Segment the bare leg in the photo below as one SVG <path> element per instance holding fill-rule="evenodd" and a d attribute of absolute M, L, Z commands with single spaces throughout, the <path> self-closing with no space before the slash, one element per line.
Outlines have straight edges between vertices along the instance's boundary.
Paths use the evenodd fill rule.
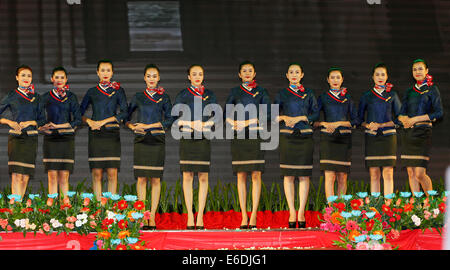
<path fill-rule="evenodd" d="M 289 209 L 289 222 L 295 222 L 296 220 L 295 198 L 295 188 L 294 181 L 295 177 L 293 176 L 284 176 L 284 188 L 285 194 Z"/>
<path fill-rule="evenodd" d="M 259 171 L 253 171 L 252 174 L 252 211 L 249 223 L 249 225 L 255 226 L 256 224 L 257 212 L 259 204 L 261 191 L 261 172 Z"/>
<path fill-rule="evenodd" d="M 207 196 L 208 190 L 208 178 L 209 174 L 206 172 L 200 172 L 198 173 L 199 183 L 199 194 L 198 192 L 199 199 L 198 197 L 199 203 L 199 207 L 197 217 L 196 226 L 204 226 L 203 220 L 203 216 L 206 203 Z"/>
<path fill-rule="evenodd" d="M 150 220 L 149 225 L 151 226 L 155 226 L 155 217 L 159 202 L 160 196 L 160 188 L 161 190 L 160 178 L 151 178 L 151 203 Z"/>
<path fill-rule="evenodd" d="M 48 176 L 48 193 L 50 194 L 54 194 L 58 192 L 58 171 L 54 170 L 49 170 L 47 174 Z"/>
<path fill-rule="evenodd" d="M 93 191 L 98 201 L 99 199 L 100 201 L 102 194 L 102 183 L 103 169 L 97 168 L 93 168 L 91 172 L 92 176 L 93 186 L 92 184 Z"/>
<path fill-rule="evenodd" d="M 380 192 L 380 181 L 381 175 L 380 168 L 378 167 L 371 167 L 369 168 L 370 178 L 370 190 L 372 193 L 376 193 Z"/>
<path fill-rule="evenodd" d="M 188 215 L 187 226 L 194 226 L 193 202 L 193 183 L 194 173 L 192 172 L 183 172 L 183 188 L 185 203 L 187 209 Z"/>
<path fill-rule="evenodd" d="M 241 226 L 246 226 L 248 223 L 248 219 L 246 203 L 246 189 L 247 173 L 245 172 L 237 172 L 237 186 L 241 211 L 242 217 Z"/>
<path fill-rule="evenodd" d="M 108 191 L 112 193 L 113 194 L 117 194 L 118 175 L 118 169 L 116 168 L 107 168 L 108 187 Z"/>
<path fill-rule="evenodd" d="M 338 186 L 337 190 L 338 192 L 338 196 L 344 195 L 346 194 L 347 186 L 347 178 L 348 174 L 343 172 L 338 172 L 337 175 Z"/>
<path fill-rule="evenodd" d="M 428 191 L 431 190 L 432 190 L 432 182 L 430 178 L 426 173 L 426 169 L 422 167 L 415 167 L 414 169 L 414 173 L 416 177 L 416 178 L 422 187 L 423 190 L 426 194 L 428 197 Z"/>
<path fill-rule="evenodd" d="M 146 201 L 146 193 L 147 181 L 147 177 L 138 177 L 137 180 L 136 188 L 138 200 L 142 201 Z"/>
<path fill-rule="evenodd" d="M 383 167 L 383 173 L 382 171 L 384 183 L 384 195 L 392 194 L 394 191 L 394 181 L 393 176 L 394 168 L 391 166 L 387 167 Z"/>
<path fill-rule="evenodd" d="M 63 196 L 64 197 L 66 196 L 68 191 L 69 191 L 69 180 L 70 172 L 67 170 L 62 170 L 58 171 L 58 179 L 59 189 Z"/>
<path fill-rule="evenodd" d="M 326 198 L 331 197 L 329 196 L 334 196 L 334 185 L 336 178 L 336 173 L 333 171 L 326 171 L 324 172 L 325 178 L 325 192 Z"/>
<path fill-rule="evenodd" d="M 298 216 L 298 221 L 305 221 L 305 210 L 309 192 L 310 178 L 311 177 L 299 177 L 299 192 L 300 202 Z"/>
<path fill-rule="evenodd" d="M 420 190 L 420 186 L 418 180 L 416 178 L 415 173 L 413 167 L 407 167 L 407 171 L 408 175 L 410 188 L 411 192 L 419 192 Z"/>

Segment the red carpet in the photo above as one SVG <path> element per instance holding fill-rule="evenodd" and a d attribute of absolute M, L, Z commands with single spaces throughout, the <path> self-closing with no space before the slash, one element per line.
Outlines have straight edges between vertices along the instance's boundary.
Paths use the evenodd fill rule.
<path fill-rule="evenodd" d="M 247 231 L 225 230 L 207 230 L 205 231 L 160 231 L 144 232 L 142 238 L 146 242 L 149 249 L 166 250 L 183 250 L 196 249 L 203 250 L 207 249 L 211 250 L 220 249 L 246 249 L 250 248 L 261 249 L 269 248 L 280 249 L 335 249 L 331 242 L 338 239 L 338 233 L 329 233 L 317 230 L 265 230 Z M 1 232 L 0 250 L 88 250 L 92 248 L 95 237 L 95 232 L 86 236 L 82 236 L 76 233 L 54 235 L 49 235 L 28 233 L 24 239 L 23 233 L 7 233 Z M 398 245 L 400 250 L 438 250 L 442 248 L 442 238 L 437 231 L 431 232 L 427 230 L 423 234 L 421 230 L 408 230 L 402 231 L 399 238 L 391 242 L 394 246 Z"/>

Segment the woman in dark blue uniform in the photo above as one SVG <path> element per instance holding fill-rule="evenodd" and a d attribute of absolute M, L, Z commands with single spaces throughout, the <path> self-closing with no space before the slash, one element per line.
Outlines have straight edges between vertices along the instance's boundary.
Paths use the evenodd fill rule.
<path fill-rule="evenodd" d="M 111 61 L 107 60 L 99 60 L 97 67 L 97 74 L 100 80 L 96 86 L 89 89 L 83 99 L 80 106 L 81 110 L 82 120 L 89 125 L 89 139 L 88 143 L 89 153 L 89 165 L 91 170 L 93 182 L 93 190 L 98 200 L 101 198 L 102 178 L 105 169 L 107 173 L 108 183 L 108 191 L 113 194 L 117 194 L 117 178 L 120 167 L 121 144 L 120 143 L 120 123 L 128 117 L 128 106 L 124 89 L 116 82 L 110 82 L 113 75 L 113 65 Z M 88 118 L 82 115 L 84 115 L 89 105 L 92 105 L 92 118 Z M 119 106 L 120 111 L 116 112 Z"/>
<path fill-rule="evenodd" d="M 146 201 L 146 192 L 147 180 L 149 180 L 151 185 L 151 207 L 149 224 L 144 225 L 143 229 L 156 229 L 155 218 L 156 211 L 159 203 L 161 184 L 160 183 L 163 175 L 165 156 L 165 131 L 171 126 L 173 119 L 171 115 L 172 104 L 168 95 L 163 88 L 158 85 L 160 78 L 160 72 L 157 66 L 150 64 L 145 67 L 144 72 L 144 78 L 147 87 L 144 91 L 136 93 L 133 97 L 129 105 L 128 112 L 128 121 L 126 125 L 135 133 L 134 146 L 134 174 L 137 179 L 137 191 L 138 199 L 142 201 Z M 137 110 L 138 112 L 137 118 L 135 123 L 131 123 L 133 113 Z"/>
<path fill-rule="evenodd" d="M 383 176 L 384 184 L 384 195 L 392 194 L 394 190 L 394 181 L 393 174 L 396 163 L 397 155 L 397 140 L 396 129 L 397 117 L 400 112 L 401 104 L 400 100 L 396 92 L 392 90 L 393 85 L 386 82 L 388 78 L 387 66 L 383 63 L 379 63 L 374 67 L 372 78 L 375 85 L 372 89 L 363 93 L 360 100 L 358 112 L 359 122 L 365 130 L 365 166 L 369 169 L 371 185 L 371 192 L 377 193 L 381 191 L 380 184 L 381 175 Z"/>
<path fill-rule="evenodd" d="M 329 83 L 330 89 L 322 94 L 318 98 L 318 104 L 319 110 L 324 112 L 324 120 L 315 123 L 315 127 L 321 127 L 320 132 L 320 169 L 324 171 L 325 179 L 325 192 L 327 198 L 334 195 L 334 184 L 337 179 L 338 184 L 337 192 L 340 196 L 346 193 L 347 185 L 347 177 L 351 167 L 352 130 L 358 123 L 358 115 L 353 101 L 346 88 L 341 87 L 344 79 L 342 70 L 339 68 L 330 68 L 328 71 L 327 82 Z"/>
<path fill-rule="evenodd" d="M 261 189 L 261 178 L 265 165 L 264 152 L 260 146 L 262 140 L 258 133 L 255 138 L 250 137 L 253 132 L 257 133 L 259 129 L 263 128 L 260 122 L 259 105 L 267 105 L 267 119 L 270 120 L 270 109 L 271 101 L 267 90 L 256 84 L 255 79 L 256 73 L 254 63 L 246 61 L 239 64 L 239 71 L 238 75 L 242 82 L 239 86 L 232 88 L 226 101 L 224 117 L 226 118 L 226 124 L 230 125 L 236 132 L 231 142 L 232 164 L 233 173 L 237 175 L 237 185 L 240 205 L 242 216 L 241 229 L 246 228 L 256 228 L 257 209 L 259 204 Z M 227 105 L 255 106 L 256 110 L 252 115 L 251 110 L 245 112 L 244 118 L 240 119 L 235 119 L 233 111 L 230 119 L 227 115 Z M 246 206 L 246 189 L 247 177 L 250 173 L 252 181 L 252 211 L 249 221 Z"/>
<path fill-rule="evenodd" d="M 432 181 L 426 172 L 428 163 L 430 158 L 429 153 L 431 147 L 432 125 L 443 117 L 443 107 L 439 90 L 433 81 L 432 76 L 428 74 L 428 67 L 426 62 L 422 59 L 418 59 L 413 62 L 412 69 L 412 74 L 416 82 L 413 87 L 408 89 L 402 99 L 402 105 L 400 115 L 397 119 L 403 124 L 402 135 L 401 160 L 402 166 L 407 168 L 411 191 L 416 192 L 420 191 L 420 185 L 425 193 L 432 189 Z"/>
<path fill-rule="evenodd" d="M 180 91 L 175 100 L 174 105 L 181 104 L 187 105 L 190 110 L 190 116 L 183 115 L 183 119 L 177 120 L 177 125 L 181 127 L 181 131 L 190 138 L 180 138 L 180 167 L 183 177 L 183 189 L 186 207 L 188 212 L 187 229 L 204 229 L 203 216 L 207 197 L 211 155 L 211 147 L 210 140 L 205 137 L 204 133 L 211 129 L 214 124 L 207 116 L 199 115 L 195 115 L 196 110 L 194 107 L 201 102 L 201 113 L 208 104 L 216 104 L 216 95 L 210 90 L 205 88 L 203 84 L 204 76 L 204 70 L 202 66 L 198 65 L 193 65 L 188 68 L 188 79 L 192 85 Z M 198 199 L 199 205 L 196 222 L 194 222 L 193 203 L 193 179 L 196 172 L 198 173 L 199 185 Z M 201 136 L 197 138 L 194 133 L 201 132 Z"/>
<path fill-rule="evenodd" d="M 297 62 L 289 65 L 286 76 L 290 84 L 289 86 L 280 90 L 275 99 L 274 104 L 279 104 L 280 115 L 278 119 L 281 123 L 280 130 L 280 142 L 279 146 L 280 156 L 280 169 L 281 173 L 284 177 L 284 189 L 289 208 L 290 215 L 289 220 L 289 228 L 296 228 L 296 224 L 298 219 L 299 228 L 304 228 L 306 224 L 305 219 L 305 209 L 309 191 L 310 177 L 312 176 L 314 143 L 312 126 L 313 122 L 318 120 L 319 112 L 316 98 L 313 91 L 304 87 L 301 83 L 304 73 L 302 67 Z M 295 190 L 294 181 L 297 176 L 299 180 L 299 195 L 300 201 L 298 215 L 296 215 L 295 204 Z"/>
<path fill-rule="evenodd" d="M 40 95 L 36 92 L 32 83 L 32 70 L 29 66 L 23 65 L 16 68 L 16 79 L 18 83 L 18 87 L 7 94 L 0 103 L 0 115 L 9 107 L 12 115 L 12 119 L 1 118 L 0 123 L 10 126 L 8 141 L 8 165 L 12 180 L 11 189 L 11 193 L 24 197 L 29 179 L 34 175 L 38 137 L 38 128 L 45 124 L 45 118 L 40 100 Z"/>
<path fill-rule="evenodd" d="M 74 162 L 74 140 L 75 130 L 81 123 L 81 116 L 79 104 L 76 95 L 71 92 L 67 84 L 67 71 L 62 67 L 57 67 L 53 69 L 51 79 L 54 85 L 53 89 L 43 95 L 42 98 L 43 107 L 47 117 L 47 123 L 38 130 L 45 133 L 43 147 L 43 160 L 48 177 L 48 186 L 49 194 L 53 194 L 58 192 L 58 184 L 61 193 L 66 196 L 69 189 L 69 175 L 73 172 Z"/>

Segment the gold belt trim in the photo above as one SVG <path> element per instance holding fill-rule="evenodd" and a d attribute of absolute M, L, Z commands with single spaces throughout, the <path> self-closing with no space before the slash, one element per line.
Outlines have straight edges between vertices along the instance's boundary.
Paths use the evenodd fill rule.
<path fill-rule="evenodd" d="M 180 164 L 196 165 L 210 165 L 210 162 L 208 161 L 198 161 L 184 160 L 180 160 Z"/>
<path fill-rule="evenodd" d="M 320 160 L 320 163 L 327 163 L 339 165 L 350 166 L 351 164 L 351 162 L 338 161 L 332 160 Z"/>
<path fill-rule="evenodd" d="M 426 156 L 412 155 L 401 155 L 401 158 L 404 159 L 418 159 L 429 160 L 430 158 Z"/>
<path fill-rule="evenodd" d="M 106 124 L 105 127 L 120 127 L 119 124 Z"/>
<path fill-rule="evenodd" d="M 120 161 L 120 157 L 95 157 L 93 158 L 88 158 L 88 161 Z"/>
<path fill-rule="evenodd" d="M 65 133 L 70 132 L 75 132 L 75 130 L 73 129 L 61 129 L 57 131 L 60 133 L 62 133 L 67 132 Z"/>
<path fill-rule="evenodd" d="M 151 130 L 151 134 L 157 133 L 161 133 L 165 134 L 165 131 L 163 130 Z"/>
<path fill-rule="evenodd" d="M 134 169 L 145 170 L 163 170 L 164 168 L 164 167 L 148 166 L 144 166 L 134 165 L 133 167 Z"/>
<path fill-rule="evenodd" d="M 364 158 L 366 159 L 364 160 L 380 160 L 393 159 L 397 159 L 397 157 L 395 156 L 368 156 Z"/>
<path fill-rule="evenodd" d="M 285 129 L 280 129 L 280 133 L 285 133 L 292 134 L 293 132 L 293 130 Z"/>
<path fill-rule="evenodd" d="M 43 162 L 50 163 L 74 163 L 74 160 L 68 159 L 43 159 Z"/>
<path fill-rule="evenodd" d="M 260 164 L 265 163 L 265 160 L 248 160 L 244 161 L 232 161 L 232 165 L 239 165 L 256 164 Z"/>
<path fill-rule="evenodd" d="M 35 165 L 33 164 L 22 163 L 22 162 L 9 161 L 8 164 L 9 165 L 15 166 L 19 166 L 29 168 L 35 168 Z"/>
<path fill-rule="evenodd" d="M 313 169 L 313 165 L 292 165 L 280 164 L 280 168 L 289 169 Z"/>

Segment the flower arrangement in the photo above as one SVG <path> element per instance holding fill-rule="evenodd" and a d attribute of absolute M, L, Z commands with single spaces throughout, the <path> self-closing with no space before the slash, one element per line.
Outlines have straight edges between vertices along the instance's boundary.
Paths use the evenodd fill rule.
<path fill-rule="evenodd" d="M 29 194 L 26 199 L 14 194 L 8 195 L 5 199 L 0 193 L 0 231 L 13 232 L 23 232 L 25 237 L 27 232 L 42 233 L 47 234 L 76 232 L 83 235 L 93 232 L 97 232 L 97 239 L 96 244 L 99 249 L 132 249 L 136 250 L 145 249 L 145 242 L 139 240 L 140 234 L 141 221 L 144 216 L 144 203 L 140 201 L 133 195 L 125 195 L 122 199 L 121 195 L 113 195 L 108 192 L 104 192 L 101 200 L 97 201 L 92 193 L 77 193 L 70 190 L 65 198 L 58 198 L 58 194 L 48 194 L 44 197 L 40 194 Z"/>
<path fill-rule="evenodd" d="M 401 230 L 406 229 L 423 229 L 422 230 L 435 228 L 440 232 L 444 224 L 445 212 L 445 203 L 447 199 L 447 190 L 439 195 L 437 191 L 431 190 L 427 192 L 429 196 L 424 196 L 424 192 L 402 192 L 390 194 L 383 197 L 378 193 L 357 192 L 355 196 L 351 195 L 331 196 L 327 199 L 328 205 L 323 212 L 323 223 L 319 226 L 322 230 L 330 232 L 338 232 L 340 235 L 340 240 L 333 243 L 335 245 L 346 249 L 369 250 L 389 250 L 394 248 L 389 241 L 399 238 Z"/>

